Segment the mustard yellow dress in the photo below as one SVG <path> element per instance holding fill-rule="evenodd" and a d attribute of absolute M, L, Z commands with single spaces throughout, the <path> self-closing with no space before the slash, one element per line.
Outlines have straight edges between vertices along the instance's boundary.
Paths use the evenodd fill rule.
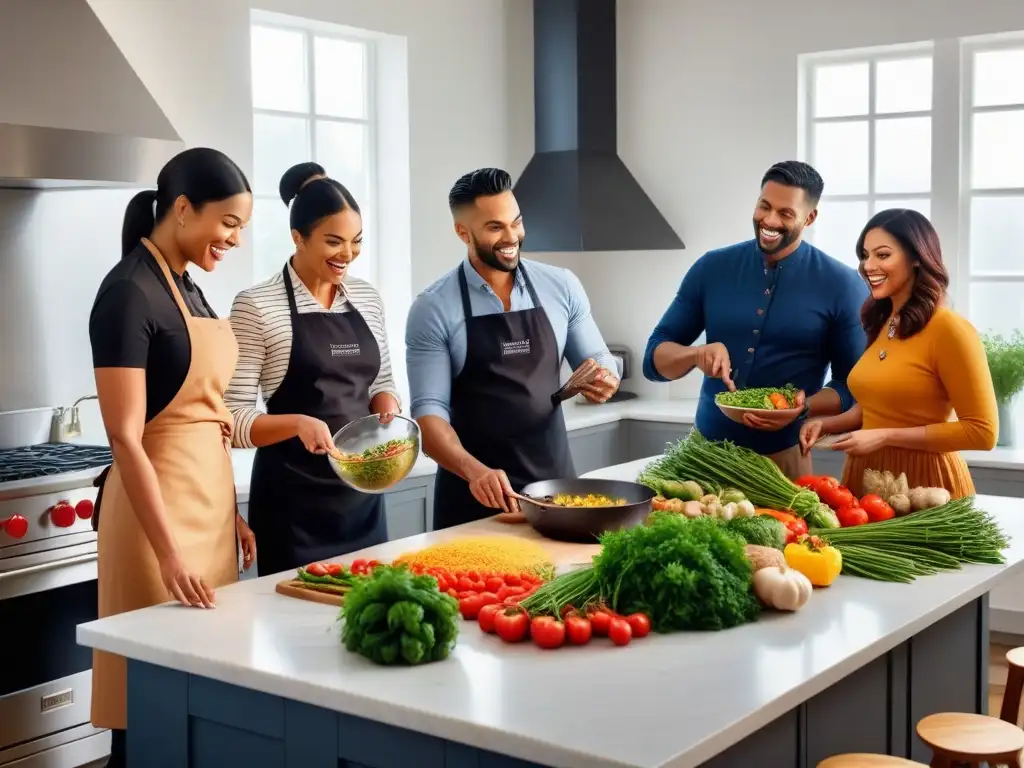
<path fill-rule="evenodd" d="M 908 339 L 888 338 L 886 326 L 848 375 L 848 386 L 863 412 L 862 429 L 926 427 L 927 450 L 915 450 L 887 447 L 866 456 L 847 456 L 842 481 L 859 497 L 863 492 L 864 469 L 905 473 L 910 487 L 941 487 L 947 489 L 954 499 L 974 494 L 975 488 L 960 450 L 991 450 L 996 443 L 998 428 L 997 405 L 986 357 L 978 333 L 967 320 L 946 307 L 939 308 L 922 331 Z"/>

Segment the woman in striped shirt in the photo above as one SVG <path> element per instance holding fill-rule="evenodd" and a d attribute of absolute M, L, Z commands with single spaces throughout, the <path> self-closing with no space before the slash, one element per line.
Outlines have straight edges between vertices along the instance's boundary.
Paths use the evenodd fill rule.
<path fill-rule="evenodd" d="M 327 177 L 323 168 L 311 162 L 289 168 L 280 181 L 281 197 L 290 208 L 290 223 L 295 251 L 278 275 L 237 295 L 231 313 L 231 323 L 239 344 L 239 360 L 225 399 L 235 421 L 234 445 L 257 448 L 250 486 L 249 523 L 260 544 L 257 562 L 259 575 L 275 573 L 380 543 L 388 539 L 382 497 L 350 490 L 334 474 L 323 455 L 334 448 L 332 435 L 347 423 L 374 412 L 383 419 L 400 410 L 391 370 L 382 302 L 378 292 L 366 282 L 347 275 L 348 267 L 362 250 L 362 222 L 358 205 L 344 185 Z M 266 411 L 257 407 L 261 395 Z"/>

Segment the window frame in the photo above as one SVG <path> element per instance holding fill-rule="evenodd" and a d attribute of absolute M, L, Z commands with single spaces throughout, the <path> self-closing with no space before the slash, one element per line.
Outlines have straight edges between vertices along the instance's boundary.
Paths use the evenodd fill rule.
<path fill-rule="evenodd" d="M 799 157 L 816 166 L 815 129 L 818 124 L 857 122 L 867 122 L 868 146 L 867 193 L 829 194 L 827 180 L 822 202 L 861 202 L 867 204 L 868 216 L 873 216 L 886 201 L 928 201 L 930 210 L 934 209 L 936 190 L 934 168 L 934 139 L 932 170 L 929 192 L 908 192 L 880 193 L 876 191 L 876 125 L 885 120 L 930 117 L 933 137 L 935 132 L 936 53 L 934 44 L 930 40 L 881 48 L 865 48 L 824 53 L 806 54 L 799 57 L 800 108 L 798 116 L 799 134 Z M 932 62 L 933 91 L 931 110 L 877 113 L 876 109 L 877 69 L 879 62 L 910 59 L 929 58 Z M 817 69 L 827 66 L 859 63 L 868 64 L 868 109 L 864 114 L 824 117 L 815 117 L 815 74 Z M 810 232 L 813 243 L 814 228 Z"/>
<path fill-rule="evenodd" d="M 959 263 L 961 278 L 957 293 L 965 314 L 970 318 L 970 297 L 972 287 L 976 284 L 1009 283 L 1024 283 L 1024 269 L 1017 272 L 983 271 L 973 269 L 971 264 L 970 241 L 972 221 L 971 212 L 973 199 L 981 198 L 1024 197 L 1024 186 L 1012 188 L 974 188 L 972 184 L 973 132 L 974 115 L 1004 112 L 1024 112 L 1024 102 L 1014 104 L 978 107 L 974 105 L 974 64 L 976 54 L 1004 50 L 1024 50 L 1024 32 L 1011 34 L 960 39 L 960 100 L 959 131 L 961 142 L 959 201 L 960 236 L 958 246 Z M 988 329 L 978 328 L 984 334 Z"/>
<path fill-rule="evenodd" d="M 255 28 L 297 32 L 303 35 L 307 97 L 307 110 L 295 111 L 259 108 L 252 104 L 253 124 L 258 116 L 301 118 L 307 123 L 311 161 L 320 162 L 317 155 L 317 122 L 325 122 L 360 125 L 364 127 L 364 161 L 367 200 L 358 200 L 362 215 L 364 239 L 377 243 L 378 191 L 377 135 L 378 131 L 377 109 L 376 44 L 372 38 L 337 31 L 324 24 L 296 17 L 284 17 L 276 13 L 270 19 L 264 14 L 250 18 L 249 31 L 250 47 Z M 315 42 L 317 38 L 337 40 L 360 45 L 363 51 L 363 72 L 364 118 L 341 117 L 321 114 L 316 111 L 316 75 Z M 374 249 L 360 254 L 360 260 L 370 259 L 368 281 L 375 285 L 379 284 L 380 262 Z M 267 279 L 278 269 L 279 265 L 263 274 L 269 264 L 264 264 L 254 248 L 253 269 L 257 280 Z M 280 195 L 253 192 L 254 200 L 273 200 L 280 203 Z"/>

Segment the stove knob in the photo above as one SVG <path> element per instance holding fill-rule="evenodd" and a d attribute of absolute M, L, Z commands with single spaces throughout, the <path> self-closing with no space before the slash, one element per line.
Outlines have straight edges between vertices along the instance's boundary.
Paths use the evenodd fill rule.
<path fill-rule="evenodd" d="M 69 527 L 73 525 L 76 519 L 75 507 L 74 509 L 67 500 L 63 500 L 56 503 L 50 510 L 51 519 L 54 525 L 58 527 Z"/>
<path fill-rule="evenodd" d="M 94 509 L 94 504 L 92 500 L 88 499 L 82 499 L 75 506 L 75 511 L 78 517 L 84 520 L 92 517 Z"/>
<path fill-rule="evenodd" d="M 18 539 L 22 538 L 27 533 L 28 527 L 28 520 L 23 516 L 15 514 L 3 522 L 3 528 L 6 533 L 13 538 Z"/>

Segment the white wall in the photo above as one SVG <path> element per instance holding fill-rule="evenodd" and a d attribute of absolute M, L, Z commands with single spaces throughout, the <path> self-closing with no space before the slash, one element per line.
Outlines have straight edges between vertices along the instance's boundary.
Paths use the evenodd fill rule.
<path fill-rule="evenodd" d="M 686 251 L 578 254 L 545 258 L 575 270 L 587 288 L 599 324 L 608 341 L 626 343 L 639 356 L 654 325 L 670 302 L 686 268 L 705 251 L 752 237 L 751 217 L 761 175 L 773 162 L 797 157 L 797 55 L 806 53 L 1017 30 L 1024 30 L 1024 3 L 963 0 L 868 0 L 864 2 L 781 0 L 769 7 L 751 0 L 618 0 L 618 118 L 619 154 L 687 245 Z M 513 173 L 522 170 L 533 146 L 529 132 L 525 151 L 521 141 L 512 147 Z M 515 109 L 532 97 L 532 78 L 517 82 Z M 633 380 L 632 389 L 666 397 L 669 387 Z M 528 63 L 531 42 L 514 45 L 513 59 Z M 697 382 L 687 380 L 671 387 L 677 394 L 692 395 Z M 530 19 L 517 18 L 516 27 L 530 30 Z"/>
<path fill-rule="evenodd" d="M 452 231 L 446 200 L 451 183 L 466 170 L 483 165 L 505 165 L 507 160 L 504 0 L 262 0 L 89 0 L 91 6 L 188 146 L 210 145 L 228 153 L 250 175 L 252 170 L 252 129 L 249 51 L 250 7 L 404 36 L 408 38 L 412 253 L 412 289 L 415 293 L 460 259 L 463 250 Z M 130 192 L 0 192 L 0 411 L 62 404 L 94 389 L 88 351 L 87 317 L 99 281 L 118 257 L 121 217 Z M 252 282 L 251 250 L 247 245 L 199 281 L 217 311 L 227 313 L 233 295 Z"/>

